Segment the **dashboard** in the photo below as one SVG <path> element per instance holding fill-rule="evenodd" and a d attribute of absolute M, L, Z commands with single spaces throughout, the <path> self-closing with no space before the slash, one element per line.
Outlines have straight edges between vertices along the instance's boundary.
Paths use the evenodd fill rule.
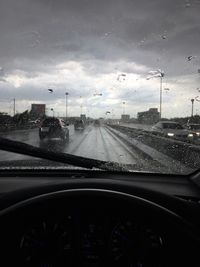
<path fill-rule="evenodd" d="M 187 219 L 188 215 L 186 210 L 192 210 L 192 215 L 195 209 L 189 207 L 184 201 L 151 190 L 138 187 L 125 181 L 103 180 L 96 179 L 92 180 L 84 179 L 68 180 L 64 183 L 50 179 L 48 183 L 41 183 L 40 179 L 36 181 L 38 187 L 32 186 L 8 192 L 1 195 L 0 202 L 4 204 L 0 214 L 0 231 L 1 241 L 0 248 L 2 252 L 1 261 L 5 262 L 4 266 L 39 266 L 43 267 L 66 266 L 127 266 L 144 267 L 177 266 L 200 266 L 200 260 L 198 256 L 200 245 L 200 234 L 197 228 Z M 116 186 L 123 183 L 125 187 L 120 190 Z M 183 218 L 182 209 L 187 215 Z M 200 211 L 195 207 L 196 214 Z M 171 201 L 171 208 L 167 207 Z"/>

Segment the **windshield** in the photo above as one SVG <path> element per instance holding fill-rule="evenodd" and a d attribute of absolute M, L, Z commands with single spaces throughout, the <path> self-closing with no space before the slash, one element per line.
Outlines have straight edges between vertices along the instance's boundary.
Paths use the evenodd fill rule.
<path fill-rule="evenodd" d="M 83 167 L 84 158 L 91 160 L 99 160 L 104 162 L 99 165 L 95 161 L 95 168 L 100 169 L 110 162 L 114 163 L 113 169 L 123 166 L 126 171 L 188 174 L 200 168 L 200 136 L 187 130 L 183 134 L 161 131 L 153 126 L 162 121 L 168 121 L 162 127 L 170 129 L 181 129 L 189 123 L 200 124 L 200 1 L 196 0 L 69 0 L 1 0 L 0 21 L 0 137 L 20 142 L 51 152 L 80 157 L 69 168 Z M 41 163 L 34 164 L 34 160 L 41 155 L 41 151 L 34 150 L 34 159 L 20 151 L 16 154 L 0 150 L 0 168 L 7 166 L 13 167 L 22 163 L 30 168 L 39 168 Z M 55 154 L 50 164 L 51 168 L 56 167 Z M 53 124 L 60 127 L 49 127 Z"/>
<path fill-rule="evenodd" d="M 180 124 L 170 123 L 164 123 L 163 126 L 164 129 L 184 129 Z"/>
<path fill-rule="evenodd" d="M 194 124 L 196 125 L 189 125 L 189 128 L 192 130 L 200 130 L 200 125 L 198 125 Z"/>
<path fill-rule="evenodd" d="M 42 125 L 43 127 L 48 126 L 58 126 L 59 125 L 59 121 L 57 119 L 51 118 L 47 118 L 49 119 L 45 119 L 42 123 Z"/>

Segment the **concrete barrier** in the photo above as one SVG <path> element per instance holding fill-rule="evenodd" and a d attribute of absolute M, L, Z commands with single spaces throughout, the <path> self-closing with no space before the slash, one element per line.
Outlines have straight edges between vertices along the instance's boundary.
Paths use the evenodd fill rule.
<path fill-rule="evenodd" d="M 200 147 L 196 145 L 189 143 L 176 140 L 156 135 L 148 131 L 141 130 L 117 125 L 109 125 L 110 128 L 118 131 L 124 134 L 130 138 L 134 139 L 141 143 L 146 145 L 167 156 L 180 162 L 189 168 L 196 169 L 200 168 Z"/>
<path fill-rule="evenodd" d="M 26 130 L 38 128 L 38 126 L 34 125 L 22 125 L 24 126 L 18 125 L 20 126 L 16 125 L 0 125 L 0 132 L 9 132 L 19 130 Z"/>

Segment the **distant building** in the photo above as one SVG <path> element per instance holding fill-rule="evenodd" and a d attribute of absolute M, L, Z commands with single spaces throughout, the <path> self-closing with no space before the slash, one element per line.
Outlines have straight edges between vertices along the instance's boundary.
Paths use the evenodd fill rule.
<path fill-rule="evenodd" d="M 122 114 L 121 117 L 121 121 L 124 122 L 129 122 L 130 120 L 130 115 L 128 114 Z"/>
<path fill-rule="evenodd" d="M 32 104 L 31 106 L 31 110 L 30 112 L 32 117 L 36 118 L 40 118 L 45 116 L 46 105 L 44 104 Z"/>
<path fill-rule="evenodd" d="M 159 113 L 157 108 L 151 108 L 147 111 L 142 112 L 138 112 L 137 116 L 139 124 L 140 123 L 149 124 L 153 124 L 158 122 L 160 118 L 160 113 Z"/>

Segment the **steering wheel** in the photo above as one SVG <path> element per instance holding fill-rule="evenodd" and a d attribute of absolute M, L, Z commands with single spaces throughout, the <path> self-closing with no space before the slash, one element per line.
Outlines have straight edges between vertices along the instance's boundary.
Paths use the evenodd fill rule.
<path fill-rule="evenodd" d="M 60 224 L 60 235 L 70 230 L 75 233 L 75 237 L 70 237 L 71 242 L 69 246 L 78 240 L 77 233 L 83 231 L 81 222 L 89 221 L 92 217 L 92 223 L 88 222 L 88 227 L 92 227 L 94 221 L 96 221 L 96 229 L 104 223 L 104 216 L 107 224 L 119 217 L 115 226 L 111 229 L 109 239 L 102 244 L 107 247 L 104 259 L 94 260 L 93 266 L 104 266 L 108 264 L 118 266 L 189 266 L 193 260 L 193 267 L 197 262 L 196 251 L 200 244 L 196 231 L 180 216 L 166 208 L 144 198 L 134 195 L 110 190 L 94 188 L 81 188 L 77 189 L 71 189 L 52 192 L 29 198 L 1 211 L 0 215 L 1 231 L 1 251 L 3 251 L 3 261 L 9 266 L 14 263 L 21 266 L 64 266 L 67 262 L 69 266 L 89 266 L 89 263 L 83 257 L 96 257 L 90 251 L 91 255 L 79 246 L 75 246 L 77 251 L 67 251 L 65 258 L 59 249 L 63 251 L 65 249 L 55 246 L 50 246 L 46 243 L 52 242 L 51 237 L 46 236 L 39 228 L 39 223 L 44 224 L 45 217 L 45 224 L 55 219 L 54 226 L 60 221 L 65 220 L 65 224 Z M 147 231 L 151 231 L 152 235 L 156 236 L 153 231 L 159 233 L 159 239 L 163 238 L 161 247 L 153 252 L 149 253 L 147 246 L 149 241 L 146 236 Z M 113 249 L 121 249 L 125 255 L 118 261 Z M 37 237 L 28 243 L 28 238 L 33 239 L 34 235 L 30 235 L 31 231 L 39 232 L 42 238 Z M 65 218 L 76 217 L 75 227 Z M 36 253 L 40 259 L 28 259 L 28 257 L 36 257 Z M 96 238 L 95 245 L 103 241 Z M 123 246 L 125 246 L 130 255 L 124 251 Z M 49 262 L 49 254 L 52 254 L 51 260 L 51 265 Z M 60 237 L 58 235 L 58 239 L 53 239 L 54 243 L 58 241 Z M 101 236 L 101 232 L 97 232 L 96 236 Z M 91 244 L 89 244 L 90 248 L 89 251 L 93 249 Z M 122 228 L 128 228 L 127 229 L 124 233 Z M 144 249 L 148 250 L 142 255 Z M 85 229 L 82 233 L 86 236 Z M 118 247 L 114 247 L 114 241 Z M 74 257 L 77 252 L 78 258 Z M 61 227 L 66 229 L 61 231 Z M 64 242 L 62 239 L 59 244 Z M 46 261 L 42 260 L 45 256 Z M 127 225 L 131 223 L 132 227 Z M 102 222 L 98 224 L 98 220 Z M 102 231 L 102 235 L 106 234 Z M 95 246 L 95 250 L 99 249 Z"/>

